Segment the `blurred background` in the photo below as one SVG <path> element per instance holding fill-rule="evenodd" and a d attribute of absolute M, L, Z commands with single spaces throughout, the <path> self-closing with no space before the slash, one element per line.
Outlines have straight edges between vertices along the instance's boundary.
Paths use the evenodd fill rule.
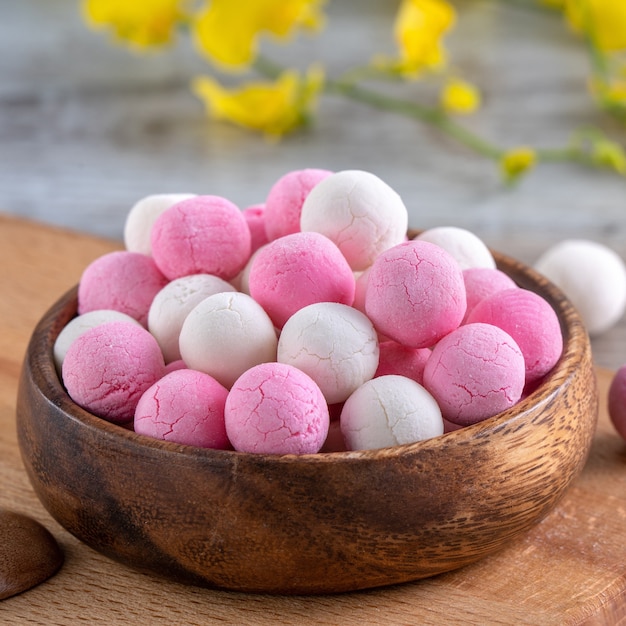
<path fill-rule="evenodd" d="M 490 246 L 531 264 L 551 245 L 567 238 L 586 238 L 605 243 L 626 260 L 626 178 L 611 171 L 568 163 L 540 165 L 512 188 L 505 186 L 495 164 L 421 123 L 333 96 L 323 96 L 314 125 L 273 143 L 262 136 L 207 117 L 203 103 L 189 90 L 192 77 L 212 71 L 183 36 L 170 48 L 142 54 L 112 44 L 106 33 L 90 30 L 82 17 L 80 3 L 73 0 L 0 0 L 0 212 L 121 241 L 126 215 L 136 201 L 148 194 L 178 192 L 224 195 L 242 208 L 263 201 L 273 183 L 289 170 L 309 167 L 370 170 L 391 185 L 405 199 L 411 228 L 451 225 L 471 229 Z M 480 87 L 483 107 L 461 122 L 502 147 L 525 145 L 551 147 L 564 145 L 575 128 L 594 126 L 623 146 L 626 141 L 626 126 L 598 108 L 589 94 L 590 59 L 583 42 L 568 29 L 561 14 L 540 8 L 534 0 L 454 0 L 458 22 L 445 40 L 452 66 L 464 77 Z M 394 54 L 392 28 L 399 2 L 376 0 L 333 0 L 326 5 L 327 27 L 317 36 L 300 35 L 286 46 L 266 42 L 262 50 L 287 65 L 305 68 L 313 60 L 323 61 L 330 76 L 368 62 L 376 52 Z M 600 365 L 617 369 L 626 359 L 626 322 L 595 339 L 592 347 Z M 421 80 L 410 88 L 423 103 L 437 102 L 432 84 Z"/>
<path fill-rule="evenodd" d="M 141 55 L 111 43 L 106 33 L 90 31 L 82 18 L 79 3 L 71 0 L 0 0 L 0 211 L 113 238 L 121 238 L 126 213 L 136 200 L 150 193 L 186 192 L 224 195 L 241 207 L 263 201 L 273 181 L 292 168 L 369 169 L 401 193 L 409 210 L 411 226 L 419 228 L 448 224 L 469 228 L 493 246 L 503 246 L 530 263 L 553 241 L 574 236 L 597 237 L 626 255 L 626 179 L 613 173 L 569 164 L 543 165 L 511 189 L 504 187 L 494 165 L 420 123 L 331 96 L 323 97 L 314 126 L 273 143 L 256 134 L 207 118 L 203 105 L 188 87 L 192 76 L 211 70 L 183 36 L 170 48 Z M 583 44 L 566 28 L 561 17 L 516 0 L 457 0 L 458 23 L 446 40 L 449 56 L 462 75 L 482 88 L 483 108 L 462 122 L 502 145 L 562 145 L 575 127 L 594 125 L 623 142 L 626 129 L 595 106 L 587 92 L 589 61 Z M 335 0 L 327 3 L 328 25 L 319 36 L 300 35 L 287 46 L 271 45 L 271 54 L 288 64 L 306 67 L 311 60 L 323 60 L 331 74 L 368 61 L 375 52 L 393 50 L 392 25 L 398 3 L 379 0 Z M 417 86 L 428 96 L 428 86 Z"/>

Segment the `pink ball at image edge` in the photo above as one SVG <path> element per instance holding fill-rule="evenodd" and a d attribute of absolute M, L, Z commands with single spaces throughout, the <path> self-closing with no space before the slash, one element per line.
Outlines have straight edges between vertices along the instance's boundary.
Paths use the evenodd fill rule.
<path fill-rule="evenodd" d="M 608 412 L 611 423 L 620 437 L 626 441 L 626 365 L 622 365 L 615 373 L 610 384 L 608 394 Z"/>

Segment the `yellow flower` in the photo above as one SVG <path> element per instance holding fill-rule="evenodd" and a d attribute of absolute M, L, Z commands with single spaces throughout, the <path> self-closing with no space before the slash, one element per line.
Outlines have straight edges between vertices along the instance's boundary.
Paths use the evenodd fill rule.
<path fill-rule="evenodd" d="M 626 174 L 626 155 L 622 147 L 615 142 L 605 139 L 600 139 L 594 142 L 592 150 L 592 161 L 598 165 L 607 167 L 616 171 L 621 174 Z"/>
<path fill-rule="evenodd" d="M 163 45 L 171 42 L 177 24 L 186 19 L 185 6 L 188 0 L 138 0 L 134 1 L 120 0 L 83 0 L 82 8 L 86 21 L 95 28 L 106 28 L 110 30 L 115 38 L 139 48 L 145 48 Z"/>
<path fill-rule="evenodd" d="M 595 78 L 590 85 L 592 93 L 602 101 L 605 105 L 616 107 L 626 107 L 626 79 L 622 78 L 616 78 L 606 79 Z"/>
<path fill-rule="evenodd" d="M 320 9 L 326 0 L 246 0 L 238 2 L 231 0 L 212 0 L 206 9 L 202 11 L 194 21 L 193 28 L 195 42 L 201 53 L 220 65 L 232 68 L 244 67 L 253 61 L 257 53 L 258 35 L 269 34 L 282 39 L 289 37 L 296 28 L 318 29 L 324 20 Z"/>
<path fill-rule="evenodd" d="M 481 97 L 477 88 L 473 85 L 465 81 L 454 78 L 447 81 L 441 94 L 441 103 L 445 110 L 450 113 L 463 114 L 469 114 L 475 111 L 480 105 Z"/>
<path fill-rule="evenodd" d="M 275 82 L 249 82 L 238 88 L 228 90 L 213 79 L 206 76 L 197 77 L 193 82 L 192 87 L 194 91 L 204 102 L 210 115 L 215 119 L 229 121 L 246 128 L 261 131 L 271 138 L 276 138 L 306 123 L 316 104 L 318 95 L 323 85 L 323 71 L 317 66 L 313 66 L 303 78 L 296 71 L 288 70 L 282 73 Z"/>
<path fill-rule="evenodd" d="M 536 163 L 537 157 L 535 152 L 531 147 L 521 146 L 508 151 L 501 157 L 500 164 L 501 171 L 504 177 L 507 182 L 513 182 L 533 167 Z"/>
<path fill-rule="evenodd" d="M 399 49 L 399 58 L 390 60 L 382 58 L 376 59 L 375 64 L 410 77 L 416 77 L 426 69 L 435 69 L 445 64 L 446 58 L 445 51 L 442 45 L 442 39 L 446 32 L 453 26 L 456 15 L 454 8 L 445 0 L 403 0 L 397 13 L 394 28 L 394 36 Z"/>
<path fill-rule="evenodd" d="M 589 34 L 597 46 L 606 51 L 626 49 L 626 2 L 622 0 L 566 0 L 565 10 L 568 21 L 575 30 Z"/>

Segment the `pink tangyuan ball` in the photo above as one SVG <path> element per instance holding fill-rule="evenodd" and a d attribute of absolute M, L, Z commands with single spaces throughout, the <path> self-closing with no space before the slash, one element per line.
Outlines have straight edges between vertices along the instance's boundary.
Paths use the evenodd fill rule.
<path fill-rule="evenodd" d="M 433 349 L 424 369 L 424 385 L 437 401 L 446 420 L 463 425 L 469 425 L 483 420 L 511 407 L 520 400 L 525 383 L 525 367 L 523 354 L 513 338 L 497 326 L 483 323 L 471 323 L 459 327 L 440 340 Z"/>
<path fill-rule="evenodd" d="M 329 176 L 333 172 L 323 169 L 308 168 L 289 172 L 278 179 L 271 188 L 265 201 L 265 230 L 267 239 L 271 241 L 280 237 L 301 231 L 300 220 L 303 203 L 310 192 L 319 182 Z"/>
<path fill-rule="evenodd" d="M 473 309 L 480 301 L 498 291 L 516 287 L 516 283 L 507 274 L 496 268 L 478 267 L 474 267 L 463 270 L 463 276 L 466 290 L 467 306 L 466 313 L 464 319 L 465 322 L 470 313 Z"/>
<path fill-rule="evenodd" d="M 425 348 L 433 345 L 448 333 L 460 325 L 466 309 L 466 294 L 461 268 L 453 257 L 441 247 L 425 241 L 407 241 L 388 250 L 379 255 L 370 269 L 365 297 L 365 310 L 379 333 L 399 343 L 414 348 Z"/>
<path fill-rule="evenodd" d="M 430 348 L 411 348 L 390 340 L 379 343 L 379 362 L 378 367 L 375 373 L 375 377 L 392 374 L 404 376 L 413 380 L 421 384 L 423 383 L 423 374 L 426 363 L 431 353 Z"/>
<path fill-rule="evenodd" d="M 146 325 L 150 306 L 154 297 L 168 282 L 151 257 L 140 253 L 125 251 L 115 251 L 97 258 L 85 268 L 80 279 L 78 290 L 78 311 L 79 315 L 92 311 L 107 309 L 122 312 L 139 321 L 142 325 Z"/>
<path fill-rule="evenodd" d="M 226 432 L 224 418 L 224 405 L 229 391 L 208 374 L 189 369 L 179 369 L 169 373 L 149 387 L 140 398 L 134 414 L 134 432 L 158 439 L 205 448 L 224 449 L 231 448 Z"/>
<path fill-rule="evenodd" d="M 125 321 L 140 325 L 138 321 L 131 317 L 118 311 L 110 310 L 94 310 L 72 318 L 63 328 L 55 341 L 53 348 L 53 353 L 56 369 L 60 374 L 62 367 L 62 363 L 69 347 L 75 339 L 86 331 L 101 324 L 116 321 Z"/>
<path fill-rule="evenodd" d="M 610 419 L 617 433 L 626 441 L 626 365 L 622 365 L 617 371 L 611 381 L 608 394 L 608 411 Z"/>
<path fill-rule="evenodd" d="M 276 239 L 265 246 L 258 251 L 251 266 L 248 281 L 250 294 L 266 311 L 276 327 L 281 328 L 294 313 L 305 306 L 319 302 L 335 302 L 352 306 L 355 290 L 355 280 L 352 270 L 335 244 L 323 235 L 313 232 L 299 232 Z"/>
<path fill-rule="evenodd" d="M 328 434 L 330 420 L 327 404 L 320 389 L 308 375 L 293 366 L 279 363 L 264 363 L 256 366 L 243 373 L 230 390 L 225 407 L 226 431 L 235 450 L 253 453 L 278 454 L 298 454 L 317 453 L 322 447 Z"/>
<path fill-rule="evenodd" d="M 160 215 L 153 225 L 151 243 L 153 257 L 157 265 L 168 279 L 173 280 L 182 276 L 202 273 L 215 275 L 225 280 L 231 280 L 243 269 L 251 253 L 251 234 L 246 220 L 237 206 L 225 198 L 218 196 L 205 195 L 191 198 L 175 204 Z"/>
<path fill-rule="evenodd" d="M 186 363 L 182 359 L 178 359 L 165 364 L 165 372 L 163 373 L 167 374 L 174 371 L 182 369 L 187 369 Z"/>
<path fill-rule="evenodd" d="M 541 378 L 551 370 L 559 359 L 563 349 L 563 339 L 559 319 L 554 310 L 546 300 L 532 291 L 516 287 L 496 292 L 479 302 L 468 316 L 467 323 L 481 322 L 495 325 L 507 332 L 515 341 L 522 351 L 525 360 L 526 382 L 531 383 Z"/>
<path fill-rule="evenodd" d="M 165 367 L 164 360 L 156 339 L 143 327 L 126 321 L 116 321 L 102 324 L 88 330 L 74 340 L 67 351 L 62 367 L 62 379 L 68 393 L 74 402 L 94 414 L 111 422 L 122 423 L 132 420 L 139 399 L 148 388 L 164 375 Z"/>
<path fill-rule="evenodd" d="M 461 430 L 465 426 L 461 424 L 456 424 L 444 418 L 443 420 L 444 428 L 444 433 L 455 432 L 453 431 Z"/>
<path fill-rule="evenodd" d="M 265 204 L 255 204 L 244 209 L 242 213 L 249 227 L 251 236 L 251 255 L 259 248 L 269 242 L 266 232 L 265 225 Z"/>

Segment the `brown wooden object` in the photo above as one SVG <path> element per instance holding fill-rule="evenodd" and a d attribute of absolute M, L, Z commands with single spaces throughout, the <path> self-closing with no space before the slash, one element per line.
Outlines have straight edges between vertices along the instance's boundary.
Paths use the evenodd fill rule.
<path fill-rule="evenodd" d="M 36 493 L 51 515 L 74 535 L 98 551 L 132 567 L 151 571 L 174 580 L 234 590 L 297 594 L 349 591 L 409 581 L 460 568 L 497 551 L 547 515 L 585 465 L 598 415 L 598 397 L 588 338 L 579 318 L 562 293 L 530 269 L 504 255 L 497 255 L 498 265 L 521 286 L 537 291 L 553 305 L 563 325 L 564 355 L 539 388 L 513 408 L 482 423 L 423 442 L 381 450 L 296 456 L 257 455 L 192 448 L 149 439 L 102 420 L 72 404 L 58 379 L 52 361 L 52 345 L 61 328 L 76 314 L 76 289 L 69 291 L 46 313 L 34 330 L 23 367 L 17 403 L 17 435 L 24 465 Z"/>
<path fill-rule="evenodd" d="M 0 508 L 0 600 L 7 598 L 30 589 L 46 580 L 56 573 L 63 563 L 64 555 L 53 535 L 41 524 L 28 516 Z"/>

